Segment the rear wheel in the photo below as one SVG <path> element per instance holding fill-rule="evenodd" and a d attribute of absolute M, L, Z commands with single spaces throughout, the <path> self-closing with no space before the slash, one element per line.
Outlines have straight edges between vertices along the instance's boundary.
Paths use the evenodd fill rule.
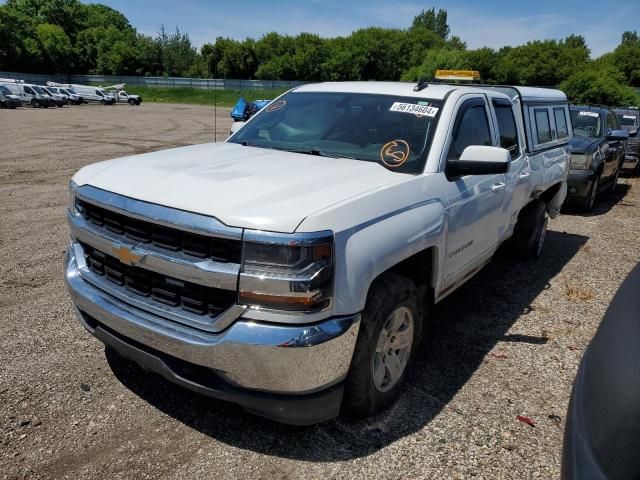
<path fill-rule="evenodd" d="M 343 405 L 346 412 L 358 417 L 366 417 L 386 409 L 397 400 L 401 393 L 406 375 L 415 359 L 422 337 L 423 323 L 420 293 L 413 282 L 406 278 L 395 274 L 383 274 L 371 287 L 362 317 L 360 329 L 349 373 L 345 382 L 345 393 Z"/>
<path fill-rule="evenodd" d="M 542 200 L 537 200 L 524 207 L 520 213 L 514 231 L 511 241 L 513 252 L 520 258 L 524 260 L 533 260 L 540 257 L 546 236 L 548 220 L 546 213 L 546 205 Z"/>

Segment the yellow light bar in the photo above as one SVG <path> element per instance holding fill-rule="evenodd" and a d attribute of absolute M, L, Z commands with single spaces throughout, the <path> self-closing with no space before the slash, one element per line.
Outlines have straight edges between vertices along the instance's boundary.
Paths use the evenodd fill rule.
<path fill-rule="evenodd" d="M 437 70 L 434 77 L 437 80 L 445 80 L 468 81 L 473 81 L 480 80 L 480 74 L 478 71 L 466 70 Z"/>

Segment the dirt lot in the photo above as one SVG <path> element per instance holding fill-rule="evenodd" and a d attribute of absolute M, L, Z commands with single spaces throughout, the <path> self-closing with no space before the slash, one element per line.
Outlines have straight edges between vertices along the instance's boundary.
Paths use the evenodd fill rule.
<path fill-rule="evenodd" d="M 76 322 L 62 282 L 62 256 L 68 239 L 64 216 L 69 178 L 82 165 L 124 155 L 212 140 L 213 111 L 204 107 L 144 104 L 140 107 L 75 107 L 53 110 L 0 111 L 0 375 L 0 477 L 5 478 L 430 478 L 554 478 L 558 476 L 565 413 L 576 367 L 618 285 L 640 258 L 640 181 L 623 178 L 617 194 L 604 196 L 593 215 L 568 214 L 552 221 L 542 260 L 519 265 L 501 256 L 437 308 L 437 343 L 420 359 L 401 400 L 392 410 L 364 422 L 341 418 L 313 428 L 290 428 L 251 416 L 236 407 L 189 393 L 116 358 L 106 358 L 103 347 Z M 229 130 L 228 112 L 219 110 L 219 139 Z M 518 414 L 532 418 L 535 427 L 517 421 Z"/>

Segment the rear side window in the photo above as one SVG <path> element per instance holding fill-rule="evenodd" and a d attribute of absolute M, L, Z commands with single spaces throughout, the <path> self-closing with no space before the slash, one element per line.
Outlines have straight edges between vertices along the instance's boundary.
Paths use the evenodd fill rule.
<path fill-rule="evenodd" d="M 489 124 L 484 103 L 477 100 L 471 100 L 462 105 L 457 119 L 453 137 L 447 158 L 450 160 L 458 160 L 466 147 L 472 145 L 478 145 L 491 146 L 492 142 Z"/>
<path fill-rule="evenodd" d="M 568 137 L 569 135 L 566 117 L 565 110 L 564 108 L 555 108 L 553 109 L 555 120 L 556 128 L 558 139 L 563 139 Z"/>
<path fill-rule="evenodd" d="M 514 115 L 511 105 L 503 104 L 499 104 L 494 102 L 494 106 L 497 118 L 501 147 L 506 149 L 509 151 L 512 158 L 516 158 L 519 154 L 519 150 L 518 137 Z"/>
<path fill-rule="evenodd" d="M 547 109 L 535 109 L 534 112 L 536 127 L 537 138 L 539 144 L 547 143 L 552 141 L 550 122 L 548 111 Z"/>

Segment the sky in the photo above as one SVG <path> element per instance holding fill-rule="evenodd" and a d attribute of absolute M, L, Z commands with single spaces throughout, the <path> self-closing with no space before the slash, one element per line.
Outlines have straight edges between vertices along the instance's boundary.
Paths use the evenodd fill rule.
<path fill-rule="evenodd" d="M 471 48 L 486 46 L 497 48 L 507 45 L 518 45 L 534 39 L 559 39 L 571 34 L 579 34 L 585 37 L 594 58 L 615 48 L 625 30 L 640 30 L 640 0 L 623 0 L 615 3 L 607 1 L 571 0 L 493 0 L 472 2 L 459 0 L 421 2 L 416 0 L 226 0 L 100 0 L 105 4 L 122 12 L 140 32 L 154 35 L 163 23 L 168 30 L 178 26 L 183 33 L 188 33 L 193 43 L 198 47 L 207 42 L 212 42 L 219 36 L 241 39 L 248 37 L 256 39 L 270 31 L 292 35 L 305 31 L 329 37 L 347 35 L 355 29 L 372 26 L 403 28 L 410 26 L 414 16 L 422 10 L 433 7 L 447 10 L 452 34 L 460 37 Z"/>

